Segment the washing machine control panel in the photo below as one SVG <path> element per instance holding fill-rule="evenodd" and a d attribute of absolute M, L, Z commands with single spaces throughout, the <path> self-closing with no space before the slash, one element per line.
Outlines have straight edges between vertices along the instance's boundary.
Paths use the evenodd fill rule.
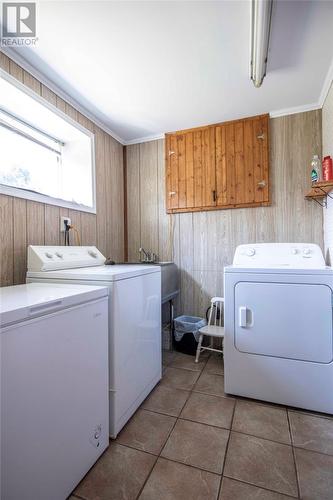
<path fill-rule="evenodd" d="M 233 265 L 247 267 L 284 267 L 311 268 L 320 268 L 325 267 L 325 261 L 321 250 L 319 246 L 314 244 L 300 243 L 261 243 L 257 244 L 248 244 L 237 246 L 233 261 Z"/>
<path fill-rule="evenodd" d="M 103 265 L 106 259 L 96 247 L 92 246 L 28 246 L 28 271 L 50 271 L 54 270 L 76 268 Z"/>

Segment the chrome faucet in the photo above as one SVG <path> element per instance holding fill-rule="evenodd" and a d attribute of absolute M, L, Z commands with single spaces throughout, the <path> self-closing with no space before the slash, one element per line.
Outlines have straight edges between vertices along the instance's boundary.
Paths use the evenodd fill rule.
<path fill-rule="evenodd" d="M 146 252 L 144 248 L 142 247 L 139 248 L 140 258 L 142 262 L 155 262 L 156 260 L 156 254 L 152 252 Z M 142 260 L 141 255 L 142 254 L 144 254 L 144 258 Z"/>
<path fill-rule="evenodd" d="M 139 248 L 140 257 L 141 261 L 148 262 L 150 258 L 149 252 L 146 252 L 144 248 L 142 247 Z M 142 260 L 141 255 L 142 254 L 144 254 L 144 258 Z"/>

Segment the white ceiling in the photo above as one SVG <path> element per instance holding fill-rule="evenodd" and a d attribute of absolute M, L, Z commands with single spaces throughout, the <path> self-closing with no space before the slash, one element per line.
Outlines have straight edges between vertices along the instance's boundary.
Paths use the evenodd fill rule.
<path fill-rule="evenodd" d="M 255 89 L 249 78 L 250 2 L 246 0 L 214 1 L 47 1 L 39 2 L 38 33 L 38 46 L 34 49 L 17 48 L 18 54 L 78 103 L 89 111 L 125 142 L 133 141 L 175 130 L 301 106 L 313 106 L 318 102 L 333 56 L 332 30 L 333 22 L 333 1 L 275 1 L 273 13 L 268 73 L 261 88 Z"/>

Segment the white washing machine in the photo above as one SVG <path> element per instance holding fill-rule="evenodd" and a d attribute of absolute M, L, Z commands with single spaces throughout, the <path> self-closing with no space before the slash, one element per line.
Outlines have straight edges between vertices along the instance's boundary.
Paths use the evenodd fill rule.
<path fill-rule="evenodd" d="M 108 292 L 107 288 L 42 284 L 31 284 L 0 288 L 0 496 L 1 500 L 65 500 L 107 447 L 109 443 L 108 414 Z"/>
<path fill-rule="evenodd" d="M 109 287 L 109 392 L 110 436 L 114 438 L 161 378 L 161 270 L 159 266 L 141 265 L 103 265 L 106 259 L 95 247 L 55 246 L 29 246 L 28 251 L 28 265 L 27 282 L 39 282 L 96 285 Z"/>
<path fill-rule="evenodd" d="M 326 267 L 321 248 L 312 244 L 264 244 L 242 245 L 237 247 L 232 265 L 225 268 L 225 342 L 224 346 L 225 368 L 225 392 L 231 394 L 333 414 L 333 353 L 332 336 L 333 272 L 330 267 Z"/>

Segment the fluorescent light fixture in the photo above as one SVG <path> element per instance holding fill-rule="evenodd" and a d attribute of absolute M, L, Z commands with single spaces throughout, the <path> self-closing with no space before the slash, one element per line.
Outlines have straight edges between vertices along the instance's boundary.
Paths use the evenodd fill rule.
<path fill-rule="evenodd" d="M 251 13 L 251 78 L 255 87 L 260 87 L 266 74 L 268 52 L 270 32 L 273 0 L 252 0 Z"/>

